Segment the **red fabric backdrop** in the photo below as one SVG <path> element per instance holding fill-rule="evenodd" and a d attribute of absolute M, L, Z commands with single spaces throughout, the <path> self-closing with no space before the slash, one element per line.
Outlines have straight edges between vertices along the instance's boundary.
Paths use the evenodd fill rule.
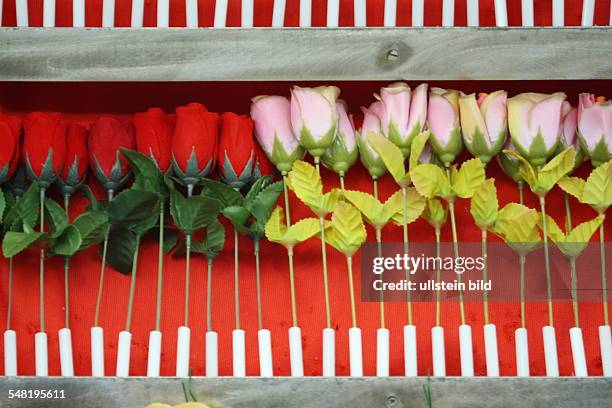
<path fill-rule="evenodd" d="M 0 106 L 4 111 L 21 114 L 34 110 L 53 110 L 65 112 L 69 118 L 86 123 L 101 113 L 127 115 L 158 105 L 170 113 L 178 105 L 193 101 L 203 102 L 212 110 L 248 113 L 250 97 L 260 94 L 288 94 L 289 83 L 218 83 L 0 83 Z M 305 375 L 321 375 L 321 331 L 325 323 L 319 241 L 314 239 L 296 248 L 298 316 L 303 335 Z M 281 246 L 264 242 L 262 246 L 262 280 L 264 323 L 272 332 L 275 375 L 289 375 L 287 330 L 291 323 L 286 253 Z M 101 260 L 94 249 L 75 257 L 72 263 L 70 295 L 71 299 L 70 319 L 73 336 L 76 375 L 90 374 L 89 329 L 92 323 Z M 34 334 L 38 329 L 38 266 L 36 254 L 18 256 L 15 262 L 13 327 L 18 332 L 19 374 L 34 374 Z M 149 240 L 143 246 L 136 287 L 131 374 L 145 375 L 148 333 L 154 327 L 157 254 L 157 244 Z M 215 263 L 213 283 L 213 324 L 220 337 L 220 375 L 231 375 L 231 331 L 233 327 L 233 243 L 229 238 L 226 247 Z M 161 375 L 174 375 L 177 328 L 181 324 L 184 289 L 184 259 L 165 259 L 164 298 L 161 329 L 164 333 Z M 351 323 L 344 258 L 330 248 L 328 252 L 333 325 L 337 330 L 337 375 L 348 375 L 348 329 Z M 129 278 L 109 270 L 106 282 L 100 323 L 105 329 L 107 375 L 115 372 L 117 334 L 125 325 Z M 247 375 L 258 374 L 254 261 L 251 240 L 240 238 L 241 322 L 247 333 Z M 502 88 L 513 94 L 523 91 L 566 91 L 574 104 L 579 91 L 612 96 L 612 85 L 609 81 L 521 82 L 439 82 L 431 85 L 453 87 L 468 92 L 487 91 Z M 50 349 L 50 375 L 60 375 L 57 330 L 63 327 L 63 271 L 61 259 L 47 261 L 46 282 L 46 307 Z M 206 287 L 204 259 L 195 257 L 192 267 L 191 304 L 192 342 L 191 363 L 194 375 L 204 375 L 204 348 Z M 515 375 L 513 334 L 520 321 L 518 303 L 492 303 L 491 320 L 498 325 L 501 375 Z M 580 305 L 589 373 L 602 375 L 596 331 L 603 318 L 600 303 L 584 303 Z M 532 374 L 541 376 L 545 373 L 540 328 L 548 322 L 545 303 L 530 303 L 527 309 Z M 378 303 L 358 303 L 358 319 L 363 330 L 365 375 L 375 375 L 375 331 L 378 326 Z M 418 331 L 419 375 L 431 373 L 430 327 L 434 324 L 434 304 L 422 303 L 414 305 Z M 402 327 L 406 322 L 406 304 L 387 304 L 387 325 L 391 332 L 391 375 L 403 375 Z M 561 375 L 572 375 L 572 367 L 568 329 L 572 326 L 571 304 L 557 301 L 555 308 Z M 459 313 L 457 304 L 445 304 L 442 313 L 442 324 L 446 329 L 447 374 L 459 375 L 458 338 Z M 485 373 L 482 306 L 479 302 L 466 305 L 468 322 L 474 329 L 475 370 L 478 376 Z M 372 100 L 371 96 L 382 84 L 378 82 L 337 82 L 354 113 Z M 458 204 L 459 239 L 463 241 L 478 241 L 481 233 L 473 225 L 466 200 Z M 488 175 L 496 178 L 501 204 L 519 200 L 516 186 L 503 175 L 495 163 L 488 170 Z M 371 190 L 371 182 L 362 165 L 358 164 L 347 174 L 347 188 Z M 8 261 L 0 260 L 0 318 L 6 315 Z M 410 226 L 411 241 L 432 241 L 433 231 L 420 219 Z M 257 1 L 255 25 L 269 25 L 272 1 Z M 562 194 L 557 189 L 549 196 L 550 213 L 558 220 L 563 218 Z M 382 25 L 382 1 L 368 2 L 368 21 L 370 25 Z M 427 1 L 426 25 L 440 25 L 440 1 Z M 71 21 L 71 0 L 58 0 L 58 25 L 67 26 Z M 87 25 L 100 25 L 101 0 L 87 2 Z M 130 19 L 130 0 L 117 0 L 117 25 L 127 26 Z M 541 25 L 549 24 L 551 3 L 536 0 L 536 23 Z M 576 25 L 580 19 L 580 1 L 566 1 L 566 23 Z M 177 26 L 184 25 L 184 1 L 172 1 L 171 24 Z M 213 0 L 200 1 L 200 25 L 211 26 Z M 493 26 L 492 0 L 481 1 L 481 24 Z M 325 19 L 325 1 L 314 0 L 313 24 L 323 26 Z M 408 25 L 410 21 L 410 2 L 399 0 L 398 5 L 399 25 Z M 606 25 L 610 1 L 597 1 L 596 23 Z M 591 218 L 593 211 L 572 201 L 575 223 Z M 520 25 L 520 1 L 508 1 L 510 25 Z M 287 0 L 287 25 L 297 25 L 298 0 Z M 352 25 L 352 1 L 342 0 L 341 25 Z M 383 231 L 384 241 L 401 242 L 401 228 L 390 226 Z M 14 25 L 14 1 L 6 0 L 4 4 L 4 25 Z M 30 1 L 32 25 L 41 25 L 41 1 Z M 230 0 L 229 25 L 239 25 L 239 0 Z M 380 185 L 381 197 L 387 197 L 396 189 L 393 181 L 386 175 Z M 145 25 L 153 25 L 155 20 L 155 1 L 146 1 Z M 292 197 L 294 220 L 311 215 Z M 465 1 L 457 1 L 456 24 L 465 24 Z M 85 200 L 77 194 L 72 203 L 72 217 L 84 209 Z M 323 169 L 326 189 L 338 185 L 337 176 Z M 526 194 L 528 205 L 535 207 L 537 203 L 531 194 Z M 585 164 L 578 173 L 584 177 L 591 169 Z M 442 239 L 450 241 L 450 231 L 447 226 Z M 367 240 L 374 240 L 371 229 Z M 6 329 L 3 317 L 0 330 Z M 612 222 L 606 221 L 609 232 Z M 357 291 L 360 282 L 356 273 Z"/>

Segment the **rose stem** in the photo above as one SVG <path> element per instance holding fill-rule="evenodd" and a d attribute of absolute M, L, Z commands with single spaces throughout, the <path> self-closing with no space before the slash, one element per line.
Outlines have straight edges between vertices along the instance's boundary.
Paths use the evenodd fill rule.
<path fill-rule="evenodd" d="M 357 327 L 357 323 L 356 310 L 354 290 L 353 277 L 353 272 L 352 257 L 346 257 L 348 277 L 349 287 L 349 293 L 350 297 L 351 307 L 352 327 Z"/>
<path fill-rule="evenodd" d="M 600 236 L 600 255 L 602 275 L 602 298 L 604 313 L 604 325 L 608 326 L 609 324 L 608 306 L 607 293 L 606 265 L 605 246 L 604 229 L 604 225 L 605 224 L 601 223 L 599 228 Z"/>
<path fill-rule="evenodd" d="M 70 261 L 70 257 L 66 256 L 64 260 L 64 283 L 65 289 L 64 287 L 65 297 L 65 328 L 69 328 L 69 277 Z M 69 210 L 70 194 L 64 194 L 64 203 L 66 214 L 69 221 Z"/>
<path fill-rule="evenodd" d="M 439 288 L 437 288 L 436 293 L 436 326 L 438 327 L 440 326 L 441 308 L 441 292 Z M 436 255 L 437 259 L 440 259 L 441 251 L 440 245 L 441 239 L 441 228 L 437 226 L 435 227 L 436 247 Z M 436 284 L 440 284 L 441 273 L 441 269 L 440 265 L 436 261 Z"/>
<path fill-rule="evenodd" d="M 13 270 L 13 259 L 12 255 L 9 259 L 9 265 L 8 288 L 7 311 L 7 330 L 10 330 L 11 325 L 12 305 L 12 290 L 13 282 L 12 284 Z M 16 196 L 16 201 L 19 201 L 20 196 Z"/>
<path fill-rule="evenodd" d="M 545 203 L 545 197 L 541 195 L 539 199 L 542 215 L 543 240 L 544 242 L 545 268 L 546 274 L 547 294 L 548 302 L 548 316 L 549 326 L 553 327 L 553 318 L 552 295 L 551 279 L 550 270 L 550 264 L 548 246 L 547 225 Z"/>
<path fill-rule="evenodd" d="M 328 276 L 327 263 L 326 250 L 325 227 L 325 220 L 324 216 L 319 216 L 321 246 L 321 250 L 323 269 L 324 296 L 325 300 L 326 328 L 331 328 L 331 317 L 330 304 L 329 291 Z M 317 172 L 320 178 L 320 158 L 316 155 L 314 159 L 315 163 Z"/>
<path fill-rule="evenodd" d="M 101 303 L 103 290 L 106 261 L 108 245 L 110 227 L 108 227 L 104 239 L 102 253 L 102 259 L 100 277 L 98 290 L 96 304 L 94 322 L 94 327 L 98 327 L 100 310 Z M 111 188 L 108 191 L 108 201 L 110 202 L 113 200 L 114 192 Z"/>
<path fill-rule="evenodd" d="M 569 197 L 568 193 L 564 192 L 565 212 L 565 216 L 566 232 L 569 233 L 572 229 L 572 224 L 571 209 L 570 204 Z"/>
<path fill-rule="evenodd" d="M 235 326 L 236 330 L 240 330 L 240 310 L 239 287 L 239 248 L 238 250 L 239 241 L 237 228 L 234 225 L 234 264 L 235 298 Z"/>
<path fill-rule="evenodd" d="M 404 253 L 407 257 L 409 253 L 408 221 L 407 206 L 407 188 L 402 186 L 403 212 L 403 224 L 402 222 L 403 231 Z M 411 296 L 411 292 L 408 288 L 407 293 L 407 302 L 408 324 L 412 325 L 413 320 L 413 316 Z M 405 271 L 407 281 L 410 282 L 411 278 L 411 273 L 407 268 Z"/>
<path fill-rule="evenodd" d="M 261 291 L 260 268 L 260 255 L 259 257 L 260 247 L 259 238 L 255 238 L 253 241 L 254 245 L 255 264 L 256 274 L 256 284 L 257 306 L 258 328 L 259 330 L 263 330 L 262 308 L 261 297 Z"/>
<path fill-rule="evenodd" d="M 185 238 L 186 244 L 186 257 L 185 280 L 185 286 L 184 309 L 184 326 L 188 328 L 189 306 L 190 278 L 190 269 L 191 243 L 192 237 L 190 232 L 188 235 L 187 233 Z M 187 189 L 188 197 L 192 197 L 194 185 L 192 184 L 188 184 Z"/>
<path fill-rule="evenodd" d="M 40 299 L 39 303 L 40 309 L 40 331 L 44 333 L 45 331 L 45 325 L 44 302 L 44 274 L 45 252 L 43 248 L 40 251 L 39 269 L 40 281 Z M 45 194 L 46 190 L 43 186 L 40 190 L 40 232 L 43 233 L 44 231 L 44 224 L 45 220 L 44 215 L 44 208 Z"/>
<path fill-rule="evenodd" d="M 290 288 L 291 303 L 292 315 L 292 323 L 293 327 L 297 327 L 298 320 L 297 319 L 297 310 L 296 303 L 295 286 L 294 271 L 293 252 L 293 248 L 290 246 L 287 250 L 289 266 Z M 287 171 L 282 171 L 284 196 L 285 208 L 286 224 L 288 228 L 291 224 L 290 213 L 289 195 L 287 185 Z"/>
<path fill-rule="evenodd" d="M 213 259 L 208 258 L 207 261 L 207 310 L 206 314 L 207 322 L 207 331 L 212 331 L 212 277 Z"/>
<path fill-rule="evenodd" d="M 486 283 L 488 279 L 487 250 L 487 230 L 482 228 L 481 233 L 481 238 L 483 261 L 483 283 Z M 483 302 L 484 322 L 487 326 L 490 322 L 489 317 L 489 309 L 488 294 L 487 290 L 483 290 Z"/>
<path fill-rule="evenodd" d="M 160 331 L 161 313 L 162 292 L 163 266 L 164 244 L 164 204 L 162 199 L 160 206 L 159 223 L 160 227 L 159 232 L 159 238 L 158 261 L 158 270 L 157 277 L 158 279 L 156 305 L 156 313 L 155 330 Z"/>
<path fill-rule="evenodd" d="M 520 276 L 520 292 L 521 314 L 521 327 L 524 328 L 526 327 L 526 318 L 525 291 L 525 269 L 526 257 L 523 252 L 519 252 Z M 522 181 L 517 183 L 519 191 L 519 201 L 522 206 L 524 203 L 524 185 Z"/>
<path fill-rule="evenodd" d="M 341 189 L 344 190 L 345 190 L 345 182 L 344 177 L 345 179 L 345 175 L 344 171 L 340 171 L 339 173 L 340 185 Z"/>
<path fill-rule="evenodd" d="M 574 327 L 578 328 L 579 326 L 578 300 L 577 283 L 576 260 L 574 256 L 569 259 L 571 276 L 572 302 L 573 306 L 574 322 L 575 322 Z"/>
<path fill-rule="evenodd" d="M 134 256 L 132 264 L 132 270 L 130 280 L 130 284 L 128 305 L 126 321 L 126 326 L 125 331 L 129 332 L 130 330 L 132 315 L 134 297 L 135 293 L 135 289 L 136 277 L 138 265 L 138 258 L 141 236 L 137 234 L 136 238 L 136 242 Z"/>
<path fill-rule="evenodd" d="M 381 285 L 380 296 L 380 324 L 381 328 L 385 328 L 385 316 L 384 293 Z M 377 254 L 379 258 L 382 257 L 382 232 L 380 226 L 375 228 L 376 233 L 377 247 Z M 372 177 L 373 183 L 373 189 L 374 197 L 378 200 L 378 177 Z M 384 279 L 383 274 L 381 274 L 381 281 Z"/>
<path fill-rule="evenodd" d="M 453 248 L 455 259 L 459 258 L 459 254 L 457 233 L 456 224 L 455 213 L 454 198 L 449 198 L 451 199 L 447 199 L 451 221 L 451 225 L 453 242 Z M 466 324 L 463 296 L 463 292 L 460 286 L 462 281 L 462 277 L 461 274 L 457 273 L 457 280 L 459 284 L 458 295 L 459 295 L 460 317 L 462 326 Z M 450 170 L 449 166 L 446 166 L 446 174 L 450 182 Z"/>

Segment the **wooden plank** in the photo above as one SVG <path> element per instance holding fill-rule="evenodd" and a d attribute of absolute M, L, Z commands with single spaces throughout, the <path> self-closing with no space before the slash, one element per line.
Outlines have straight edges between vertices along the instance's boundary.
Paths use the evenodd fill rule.
<path fill-rule="evenodd" d="M 426 407 L 422 386 L 429 381 L 425 378 L 323 378 L 319 377 L 293 378 L 252 378 L 243 379 L 225 378 L 208 379 L 192 378 L 192 390 L 198 400 L 212 407 L 253 408 L 287 408 L 291 407 L 310 408 L 374 408 Z M 519 407 L 547 407 L 564 408 L 609 406 L 612 396 L 612 378 L 592 377 L 579 379 L 570 377 L 552 378 L 535 377 L 529 378 L 490 378 L 482 377 L 470 378 L 449 377 L 429 379 L 430 387 L 434 408 Z M 38 378 L 32 377 L 10 378 L 0 378 L 0 400 L 3 408 L 37 408 L 43 406 L 47 408 L 109 408 L 143 408 L 151 402 L 164 402 L 174 405 L 185 401 L 181 383 L 188 381 L 175 378 L 88 378 L 84 377 L 68 378 Z M 8 399 L 9 390 L 63 390 L 67 399 L 38 400 L 32 399 Z"/>
<path fill-rule="evenodd" d="M 0 81 L 213 81 L 294 80 L 461 80 L 612 79 L 612 28 L 431 28 L 251 29 L 32 29 L 0 28 Z"/>

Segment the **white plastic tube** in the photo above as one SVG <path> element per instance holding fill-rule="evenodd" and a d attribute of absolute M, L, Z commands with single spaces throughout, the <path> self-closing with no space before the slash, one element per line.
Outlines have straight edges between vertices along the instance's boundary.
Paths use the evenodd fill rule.
<path fill-rule="evenodd" d="M 384 7 L 384 27 L 396 27 L 397 5 L 397 0 L 385 0 Z"/>
<path fill-rule="evenodd" d="M 232 331 L 232 339 L 233 361 L 233 377 L 242 377 L 246 376 L 246 361 L 245 338 L 245 331 L 240 329 L 236 329 Z"/>
<path fill-rule="evenodd" d="M 493 324 L 488 324 L 484 326 L 485 353 L 486 361 L 487 376 L 492 377 L 496 377 L 500 375 L 499 362 L 498 347 L 496 331 L 496 326 Z"/>
<path fill-rule="evenodd" d="M 324 328 L 322 336 L 323 347 L 322 360 L 322 371 L 324 377 L 331 377 L 335 376 L 335 333 L 334 329 L 330 328 Z"/>
<path fill-rule="evenodd" d="M 404 352 L 405 374 L 407 376 L 417 376 L 418 367 L 417 358 L 417 348 L 416 325 L 405 325 L 403 329 L 404 339 Z"/>
<path fill-rule="evenodd" d="M 354 0 L 354 27 L 367 27 L 367 17 L 366 0 Z"/>
<path fill-rule="evenodd" d="M 570 329 L 570 338 L 572 354 L 574 369 L 574 373 L 576 377 L 584 377 L 588 376 L 585 353 L 582 331 L 580 328 L 574 327 Z"/>
<path fill-rule="evenodd" d="M 28 5 L 27 0 L 16 0 L 16 22 L 18 27 L 29 27 L 28 10 Z"/>
<path fill-rule="evenodd" d="M 412 0 L 412 27 L 424 27 L 424 0 Z"/>
<path fill-rule="evenodd" d="M 241 9 L 241 26 L 244 28 L 252 28 L 254 24 L 254 0 L 242 0 Z"/>
<path fill-rule="evenodd" d="M 289 334 L 290 365 L 291 369 L 291 376 L 296 377 L 301 377 L 304 375 L 303 360 L 302 348 L 301 329 L 298 327 L 290 327 L 288 332 Z"/>
<path fill-rule="evenodd" d="M 6 330 L 4 333 L 4 358 L 5 376 L 17 376 L 17 341 L 16 332 L 13 330 Z"/>
<path fill-rule="evenodd" d="M 104 333 L 102 327 L 93 327 L 90 329 L 91 345 L 91 356 L 92 372 L 92 376 L 97 377 L 102 377 L 105 375 L 104 356 Z"/>
<path fill-rule="evenodd" d="M 157 27 L 161 28 L 165 28 L 169 27 L 169 0 L 157 0 Z"/>
<path fill-rule="evenodd" d="M 598 328 L 599 333 L 600 349 L 602 361 L 603 375 L 608 377 L 612 377 L 612 334 L 611 329 L 609 325 L 603 325 Z"/>
<path fill-rule="evenodd" d="M 549 377 L 559 377 L 558 358 L 556 340 L 555 331 L 554 327 L 550 326 L 544 326 L 542 329 L 544 347 L 546 374 Z"/>
<path fill-rule="evenodd" d="M 273 362 L 272 355 L 271 336 L 271 332 L 266 329 L 262 329 L 258 331 L 258 346 L 259 354 L 260 376 L 265 377 L 273 377 Z"/>
<path fill-rule="evenodd" d="M 147 368 L 147 377 L 159 377 L 160 373 L 161 345 L 162 347 L 162 333 L 159 331 L 151 331 L 149 337 L 148 355 Z"/>
<path fill-rule="evenodd" d="M 556 27 L 560 27 L 564 26 L 564 0 L 552 0 L 552 25 Z"/>
<path fill-rule="evenodd" d="M 453 0 L 443 0 L 442 21 L 442 26 L 449 27 L 455 26 L 454 25 L 454 11 L 455 1 Z"/>
<path fill-rule="evenodd" d="M 467 0 L 467 25 L 471 27 L 479 27 L 479 0 Z"/>
<path fill-rule="evenodd" d="M 593 26 L 594 18 L 594 12 L 595 4 L 594 0 L 583 0 L 582 16 L 581 21 L 581 25 L 584 26 Z"/>
<path fill-rule="evenodd" d="M 284 26 L 285 10 L 286 4 L 286 0 L 274 0 L 273 12 L 272 21 L 272 27 L 279 28 Z"/>
<path fill-rule="evenodd" d="M 102 27 L 114 27 L 115 2 L 115 0 L 103 0 L 102 17 Z"/>
<path fill-rule="evenodd" d="M 2 25 L 3 8 L 3 0 L 0 0 L 0 28 Z"/>
<path fill-rule="evenodd" d="M 461 375 L 465 377 L 470 377 L 474 376 L 473 359 L 472 335 L 471 326 L 465 324 L 459 326 L 460 353 L 461 371 Z"/>
<path fill-rule="evenodd" d="M 327 27 L 338 27 L 339 23 L 339 0 L 327 0 Z"/>
<path fill-rule="evenodd" d="M 534 5 L 533 0 L 521 0 L 522 14 L 522 26 L 529 27 L 534 27 Z"/>
<path fill-rule="evenodd" d="M 300 7 L 299 10 L 299 27 L 311 27 L 312 11 L 312 0 L 299 0 Z"/>
<path fill-rule="evenodd" d="M 59 340 L 60 362 L 61 371 L 61 375 L 65 377 L 70 377 L 74 376 L 73 356 L 72 345 L 71 330 L 68 328 L 64 328 L 59 330 L 58 334 Z"/>
<path fill-rule="evenodd" d="M 132 0 L 131 19 L 131 27 L 136 28 L 140 28 L 143 26 L 144 12 L 144 0 Z"/>
<path fill-rule="evenodd" d="M 190 346 L 190 329 L 185 326 L 179 326 L 177 334 L 177 346 L 176 369 L 176 377 L 189 377 L 189 368 Z"/>
<path fill-rule="evenodd" d="M 228 0 L 217 0 L 215 4 L 215 10 L 213 26 L 216 28 L 221 28 L 226 27 L 227 12 L 228 4 Z"/>
<path fill-rule="evenodd" d="M 120 331 L 118 338 L 117 356 L 116 369 L 116 377 L 128 377 L 129 375 L 130 358 L 131 346 L 131 340 L 132 336 L 130 332 L 124 331 Z"/>
<path fill-rule="evenodd" d="M 35 368 L 36 376 L 48 376 L 48 349 L 47 334 L 44 332 L 37 332 L 35 335 Z"/>
<path fill-rule="evenodd" d="M 517 377 L 527 377 L 530 375 L 529 360 L 528 342 L 527 329 L 523 328 L 518 328 L 515 332 L 515 347 L 516 357 Z"/>
<path fill-rule="evenodd" d="M 384 328 L 379 328 L 377 331 L 377 348 L 376 371 L 376 375 L 380 377 L 385 377 L 389 376 L 389 351 L 390 334 L 388 329 Z"/>
<path fill-rule="evenodd" d="M 495 14 L 496 26 L 501 27 L 508 27 L 507 7 L 506 0 L 495 0 L 494 6 L 495 8 Z"/>
<path fill-rule="evenodd" d="M 355 327 L 349 328 L 349 346 L 350 368 L 350 376 L 355 377 L 359 377 L 363 376 L 363 365 L 362 342 L 362 336 L 361 329 Z"/>
<path fill-rule="evenodd" d="M 213 331 L 207 331 L 205 336 L 206 358 L 206 377 L 218 377 L 218 334 Z"/>
<path fill-rule="evenodd" d="M 186 0 L 186 28 L 197 28 L 199 23 L 198 20 L 198 0 Z M 217 9 L 221 3 L 225 3 L 225 8 L 227 8 L 227 0 L 217 0 L 216 4 L 215 13 L 215 24 L 217 20 Z"/>
<path fill-rule="evenodd" d="M 55 0 L 44 0 L 43 5 L 43 27 L 54 27 L 55 25 L 56 8 L 56 4 Z"/>
<path fill-rule="evenodd" d="M 432 343 L 432 354 L 433 372 L 433 376 L 437 377 L 441 377 L 446 376 L 445 353 L 444 328 L 440 326 L 436 326 L 431 329 Z"/>
<path fill-rule="evenodd" d="M 73 27 L 85 27 L 85 0 L 73 0 Z"/>

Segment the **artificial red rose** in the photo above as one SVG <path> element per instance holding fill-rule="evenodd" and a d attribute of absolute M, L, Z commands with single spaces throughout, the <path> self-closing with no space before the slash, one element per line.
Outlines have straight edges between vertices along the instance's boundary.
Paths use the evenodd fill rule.
<path fill-rule="evenodd" d="M 13 116 L 0 114 L 0 183 L 3 183 L 10 179 L 16 170 L 19 161 L 21 126 L 21 120 L 18 118 Z"/>
<path fill-rule="evenodd" d="M 255 155 L 256 161 L 256 166 L 254 172 L 254 180 L 264 176 L 271 175 L 274 173 L 275 167 L 268 159 L 264 152 L 257 143 L 254 148 Z"/>
<path fill-rule="evenodd" d="M 90 166 L 93 173 L 107 191 L 116 191 L 130 178 L 130 170 L 127 159 L 120 153 L 120 148 L 135 150 L 136 145 L 133 125 L 130 123 L 124 123 L 112 116 L 102 116 L 93 123 L 90 131 L 88 141 L 88 149 Z"/>
<path fill-rule="evenodd" d="M 67 127 L 66 140 L 66 158 L 63 170 L 57 181 L 63 195 L 72 195 L 76 190 L 84 181 L 89 164 L 87 145 L 87 129 L 82 125 L 75 123 L 69 123 Z"/>
<path fill-rule="evenodd" d="M 63 169 L 65 159 L 66 147 L 66 125 L 60 113 L 53 113 L 33 112 L 28 114 L 27 118 L 24 122 L 23 162 L 27 174 L 30 179 L 36 180 L 40 184 L 41 188 L 48 188 Z"/>
<path fill-rule="evenodd" d="M 255 154 L 255 142 L 253 134 L 253 121 L 247 116 L 226 112 L 221 117 L 221 132 L 219 142 L 218 157 L 220 176 L 222 180 L 236 189 L 240 189 L 252 181 L 255 172 L 257 161 Z"/>
<path fill-rule="evenodd" d="M 162 172 L 166 173 L 170 167 L 171 163 L 171 148 L 172 134 L 174 130 L 175 118 L 171 115 L 166 115 L 162 109 L 158 108 L 150 108 L 147 112 L 134 114 L 134 123 L 136 138 L 136 145 L 139 152 L 152 158 Z"/>
<path fill-rule="evenodd" d="M 184 184 L 191 186 L 195 185 L 204 177 L 212 171 L 215 166 L 215 162 L 218 140 L 219 114 L 208 111 L 203 105 L 196 103 L 191 103 L 186 106 L 178 107 L 176 111 L 176 124 L 172 140 L 172 154 L 174 171 Z"/>

